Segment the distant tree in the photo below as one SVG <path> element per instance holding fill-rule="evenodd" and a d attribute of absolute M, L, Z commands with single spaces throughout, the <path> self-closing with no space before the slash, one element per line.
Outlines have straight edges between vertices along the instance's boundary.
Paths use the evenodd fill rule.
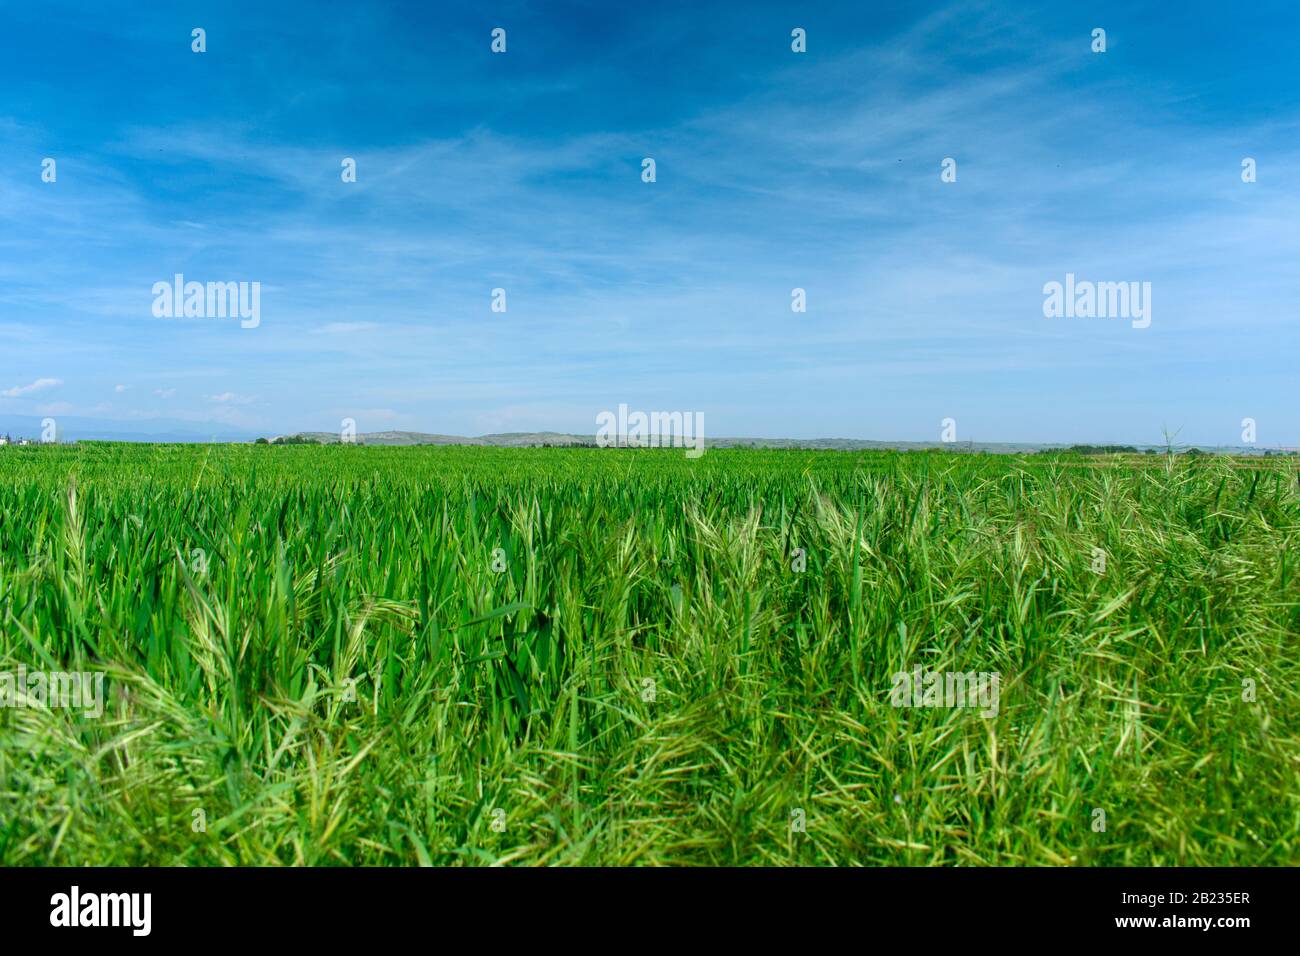
<path fill-rule="evenodd" d="M 1084 455 L 1117 454 L 1124 453 L 1135 454 L 1139 451 L 1134 446 L 1120 445 L 1099 445 L 1077 444 L 1069 447 L 1068 451 Z"/>

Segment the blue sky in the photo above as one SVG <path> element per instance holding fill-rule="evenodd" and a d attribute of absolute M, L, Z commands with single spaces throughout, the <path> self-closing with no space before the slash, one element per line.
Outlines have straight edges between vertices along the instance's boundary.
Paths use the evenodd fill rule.
<path fill-rule="evenodd" d="M 1300 446 L 1300 316 L 1300 9 L 1291 3 L 1179 5 L 1120 3 L 519 4 L 3 3 L 0 17 L 0 420 L 181 421 L 257 434 L 356 426 L 463 434 L 550 429 L 593 434 L 598 412 L 619 407 L 704 412 L 707 434 L 933 440 L 951 416 L 961 440 L 1159 442 L 1166 426 L 1188 442 L 1240 444 L 1242 418 L 1256 419 L 1260 445 Z M 1152 324 L 1043 317 L 1043 285 L 1070 272 L 1084 279 L 1152 283 Z M 180 272 L 189 280 L 261 282 L 261 324 L 154 318 L 152 286 Z M 489 51 L 492 28 L 507 29 L 507 53 Z M 807 54 L 790 51 L 792 28 L 807 30 Z M 340 181 L 342 158 L 357 159 L 357 183 Z M 792 288 L 807 289 L 808 312 L 791 312 Z M 1107 30 L 1107 52 L 1090 52 L 1092 28 Z M 1257 160 L 1258 182 L 1241 182 L 1242 158 Z M 207 53 L 191 52 L 192 28 L 207 30 Z M 943 158 L 958 160 L 957 182 L 940 181 Z M 42 158 L 57 160 L 57 182 L 41 182 Z M 657 182 L 641 182 L 642 158 L 656 159 Z M 506 289 L 508 312 L 489 309 L 495 287 Z"/>

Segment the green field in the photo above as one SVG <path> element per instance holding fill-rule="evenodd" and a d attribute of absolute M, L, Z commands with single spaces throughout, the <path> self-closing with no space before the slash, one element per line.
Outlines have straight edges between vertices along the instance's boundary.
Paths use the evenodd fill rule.
<path fill-rule="evenodd" d="M 0 670 L 107 671 L 103 717 L 59 707 L 0 708 L 0 864 L 386 864 L 1289 865 L 1300 862 L 1300 501 L 1296 462 L 1159 456 L 1125 458 L 716 450 L 693 462 L 670 450 L 90 445 L 0 449 Z M 964 707 L 893 707 L 893 674 L 916 669 L 1000 674 L 997 716 Z"/>

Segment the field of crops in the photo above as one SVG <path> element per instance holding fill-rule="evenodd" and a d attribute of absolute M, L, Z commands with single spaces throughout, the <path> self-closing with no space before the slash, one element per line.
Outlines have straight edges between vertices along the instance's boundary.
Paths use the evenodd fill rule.
<path fill-rule="evenodd" d="M 946 454 L 714 450 L 694 462 L 672 450 L 83 445 L 0 449 L 0 670 L 106 671 L 104 714 L 31 704 L 0 708 L 0 864 L 31 864 L 958 864 L 1295 864 L 1300 861 L 1300 502 L 1297 463 L 1160 456 L 1110 460 Z M 998 674 L 997 714 L 962 706 L 896 706 L 893 675 L 916 670 Z"/>

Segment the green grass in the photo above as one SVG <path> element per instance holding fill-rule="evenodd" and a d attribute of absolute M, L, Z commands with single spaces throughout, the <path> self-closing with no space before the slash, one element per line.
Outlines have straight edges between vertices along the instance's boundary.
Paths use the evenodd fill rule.
<path fill-rule="evenodd" d="M 108 706 L 99 721 L 65 709 L 0 709 L 0 864 L 855 864 L 1286 865 L 1300 862 L 1300 510 L 1296 463 L 1202 460 L 716 450 L 693 462 L 677 451 L 519 449 L 88 445 L 0 450 L 0 669 L 108 670 Z M 1001 674 L 1000 713 L 890 707 L 892 673 L 917 667 Z M 1108 555 L 1105 574 L 1090 570 L 1095 547 Z M 793 549 L 806 549 L 806 571 L 791 570 Z M 1243 700 L 1243 679 L 1256 681 L 1256 701 Z"/>

